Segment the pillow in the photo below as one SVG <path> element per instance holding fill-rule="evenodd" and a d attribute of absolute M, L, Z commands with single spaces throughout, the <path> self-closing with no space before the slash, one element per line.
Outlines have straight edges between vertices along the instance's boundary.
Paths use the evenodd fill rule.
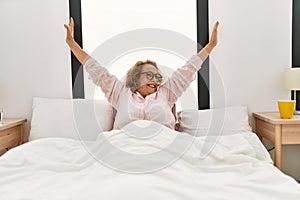
<path fill-rule="evenodd" d="M 91 140 L 95 140 L 97 136 L 100 132 L 112 130 L 114 120 L 113 109 L 109 103 L 105 100 L 70 99 L 57 99 L 37 98 L 33 98 L 33 114 L 31 124 L 30 136 L 29 140 L 35 140 L 40 138 L 55 137 L 61 137 L 74 139 Z"/>
<path fill-rule="evenodd" d="M 229 135 L 238 134 L 245 131 L 252 131 L 248 123 L 248 115 L 247 108 L 243 106 L 233 106 L 231 107 L 221 108 L 202 110 L 188 110 L 182 111 L 178 113 L 179 117 L 178 119 L 179 121 L 180 127 L 179 131 L 188 133 L 194 136 L 219 135 Z"/>

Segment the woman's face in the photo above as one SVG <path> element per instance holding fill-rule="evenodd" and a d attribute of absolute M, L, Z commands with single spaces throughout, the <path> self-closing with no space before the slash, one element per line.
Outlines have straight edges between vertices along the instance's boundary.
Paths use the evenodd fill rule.
<path fill-rule="evenodd" d="M 157 89 L 162 80 L 162 76 L 159 73 L 158 69 L 152 65 L 150 64 L 145 64 L 144 66 L 143 64 L 142 70 L 140 74 L 139 81 L 139 86 L 137 90 L 143 97 L 145 97 L 157 91 Z"/>

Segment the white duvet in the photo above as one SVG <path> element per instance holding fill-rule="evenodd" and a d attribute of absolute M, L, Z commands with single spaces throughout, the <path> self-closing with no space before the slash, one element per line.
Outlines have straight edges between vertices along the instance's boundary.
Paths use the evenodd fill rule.
<path fill-rule="evenodd" d="M 267 152 L 263 148 L 254 133 L 248 132 L 234 135 L 215 137 L 202 137 L 194 138 L 185 133 L 179 133 L 164 127 L 158 129 L 155 123 L 148 125 L 141 120 L 128 125 L 124 131 L 116 130 L 109 132 L 101 133 L 96 142 L 87 142 L 62 138 L 49 138 L 36 140 L 25 144 L 11 150 L 0 158 L 0 200 L 53 200 L 102 199 L 106 200 L 135 199 L 161 199 L 165 200 L 192 199 L 276 199 L 300 200 L 300 187 L 295 180 L 285 175 L 274 167 Z"/>

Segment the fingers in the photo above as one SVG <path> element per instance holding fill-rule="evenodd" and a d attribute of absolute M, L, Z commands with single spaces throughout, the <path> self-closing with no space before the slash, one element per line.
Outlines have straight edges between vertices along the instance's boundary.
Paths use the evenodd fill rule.
<path fill-rule="evenodd" d="M 74 28 L 74 21 L 72 17 L 71 17 L 68 25 L 66 24 L 64 24 L 65 29 L 66 29 L 68 34 L 72 36 Z"/>
<path fill-rule="evenodd" d="M 71 31 L 69 26 L 65 24 L 64 25 L 64 26 L 68 34 L 71 34 Z"/>
<path fill-rule="evenodd" d="M 64 26 L 66 30 L 66 38 L 71 38 L 72 36 L 72 31 L 68 25 L 64 24 Z"/>
<path fill-rule="evenodd" d="M 211 36 L 210 41 L 209 43 L 214 47 L 216 46 L 218 42 L 218 38 L 217 38 L 218 36 L 217 35 L 218 29 L 217 31 L 219 24 L 218 20 L 214 25 L 214 26 Z"/>
<path fill-rule="evenodd" d="M 70 24 L 64 24 L 64 28 L 66 29 L 66 41 L 69 46 L 70 46 L 70 45 L 74 39 L 73 37 L 74 21 L 71 16 L 69 23 Z"/>
<path fill-rule="evenodd" d="M 71 17 L 68 25 L 64 24 L 65 29 L 66 28 L 70 28 L 73 29 L 74 27 L 74 21 L 72 17 Z"/>
<path fill-rule="evenodd" d="M 69 25 L 72 30 L 74 27 L 74 21 L 72 17 L 71 16 Z"/>
<path fill-rule="evenodd" d="M 217 21 L 214 26 L 214 30 L 217 30 L 219 25 L 219 21 Z"/>
<path fill-rule="evenodd" d="M 64 26 L 68 31 L 69 27 L 69 26 L 65 24 L 64 23 Z"/>

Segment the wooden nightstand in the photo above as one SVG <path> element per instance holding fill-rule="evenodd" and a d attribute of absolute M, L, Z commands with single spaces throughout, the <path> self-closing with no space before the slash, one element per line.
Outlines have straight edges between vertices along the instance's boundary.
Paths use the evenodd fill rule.
<path fill-rule="evenodd" d="M 2 154 L 9 149 L 19 145 L 23 144 L 24 140 L 23 129 L 23 124 L 28 120 L 21 118 L 19 119 L 3 119 L 2 123 L 0 123 L 0 155 Z"/>
<path fill-rule="evenodd" d="M 300 115 L 294 115 L 292 119 L 281 119 L 278 112 L 257 112 L 253 114 L 256 124 L 256 133 L 260 139 L 265 138 L 269 140 L 275 144 L 275 152 L 274 156 L 275 166 L 281 170 L 281 146 L 284 144 L 300 144 Z"/>

